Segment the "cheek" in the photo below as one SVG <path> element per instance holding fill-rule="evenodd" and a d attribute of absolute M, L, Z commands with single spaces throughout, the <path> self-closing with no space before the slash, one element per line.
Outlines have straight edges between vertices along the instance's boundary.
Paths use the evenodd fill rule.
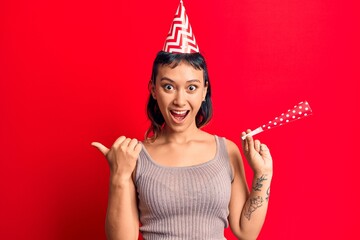
<path fill-rule="evenodd" d="M 163 94 L 159 92 L 156 94 L 157 98 L 157 102 L 161 110 L 162 109 L 163 109 L 167 107 L 171 102 L 172 101 L 170 96 L 165 94 Z"/>
<path fill-rule="evenodd" d="M 191 102 L 194 107 L 196 108 L 200 108 L 203 100 L 203 98 L 202 94 L 197 94 L 196 96 L 192 96 L 191 98 Z"/>

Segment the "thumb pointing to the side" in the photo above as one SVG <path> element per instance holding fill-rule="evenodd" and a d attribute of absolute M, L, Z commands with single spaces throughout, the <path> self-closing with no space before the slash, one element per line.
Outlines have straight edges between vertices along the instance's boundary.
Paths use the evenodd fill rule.
<path fill-rule="evenodd" d="M 106 156 L 109 150 L 109 149 L 102 144 L 98 142 L 92 142 L 91 145 L 95 147 L 101 152 L 102 152 L 103 155 Z"/>

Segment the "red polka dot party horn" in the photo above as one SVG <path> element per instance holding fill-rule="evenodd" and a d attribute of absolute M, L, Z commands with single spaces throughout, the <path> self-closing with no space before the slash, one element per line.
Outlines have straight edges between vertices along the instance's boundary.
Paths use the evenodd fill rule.
<path fill-rule="evenodd" d="M 270 121 L 266 124 L 264 124 L 241 138 L 243 140 L 248 136 L 253 136 L 264 131 L 269 130 L 276 127 L 281 126 L 299 119 L 301 119 L 310 115 L 312 115 L 312 109 L 311 109 L 309 104 L 307 101 L 303 101 L 296 105 L 291 109 L 277 117 L 274 120 Z"/>

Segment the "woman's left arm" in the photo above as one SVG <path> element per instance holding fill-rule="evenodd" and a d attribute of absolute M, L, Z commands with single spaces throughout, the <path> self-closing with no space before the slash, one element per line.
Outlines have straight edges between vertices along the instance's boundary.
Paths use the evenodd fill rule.
<path fill-rule="evenodd" d="M 238 147 L 233 143 L 229 141 L 228 146 L 228 150 L 234 174 L 234 180 L 232 184 L 231 200 L 229 207 L 230 212 L 229 217 L 230 226 L 235 236 L 241 239 L 256 239 L 259 234 L 264 223 L 267 211 L 270 191 L 270 185 L 272 177 L 272 159 L 269 150 L 265 144 L 261 144 L 259 140 L 254 141 L 252 137 L 248 136 L 242 143 L 245 156 L 254 173 L 254 175 L 251 188 L 249 192 L 246 182 L 244 167 Z"/>

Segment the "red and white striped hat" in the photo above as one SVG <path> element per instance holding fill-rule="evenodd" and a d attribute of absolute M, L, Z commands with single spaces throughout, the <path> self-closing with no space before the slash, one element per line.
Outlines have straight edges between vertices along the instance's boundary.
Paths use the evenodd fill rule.
<path fill-rule="evenodd" d="M 199 53 L 199 48 L 198 46 L 190 24 L 182 0 L 181 0 L 177 10 L 169 32 L 165 41 L 164 46 L 162 50 L 166 52 L 173 53 Z"/>

